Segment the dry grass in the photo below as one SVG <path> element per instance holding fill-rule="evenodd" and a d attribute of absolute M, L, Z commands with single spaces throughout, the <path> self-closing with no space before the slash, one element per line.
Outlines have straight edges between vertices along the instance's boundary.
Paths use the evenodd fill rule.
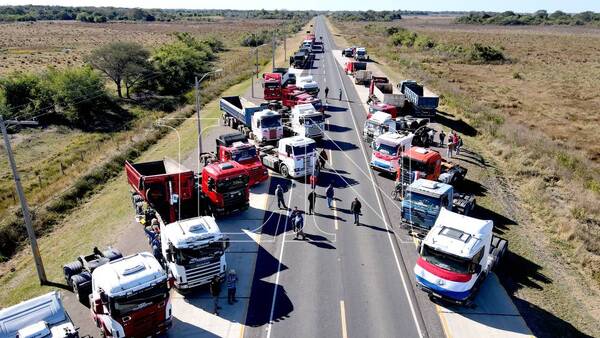
<path fill-rule="evenodd" d="M 470 172 L 489 192 L 477 202 L 504 217 L 516 221 L 504 233 L 511 243 L 511 250 L 517 255 L 515 267 L 503 280 L 528 323 L 537 335 L 548 336 L 559 335 L 600 334 L 597 323 L 600 318 L 600 249 L 600 146 L 595 138 L 600 118 L 600 29 L 585 27 L 511 27 L 456 25 L 447 18 L 420 18 L 404 19 L 395 23 L 380 23 L 367 30 L 365 23 L 336 22 L 335 26 L 349 42 L 366 46 L 375 57 L 400 78 L 414 78 L 427 84 L 443 96 L 441 109 L 467 122 L 480 133 L 476 136 L 466 138 L 467 145 L 476 149 L 494 166 L 486 170 L 470 168 Z M 474 65 L 449 52 L 390 47 L 380 28 L 392 25 L 398 25 L 434 39 L 439 45 L 468 47 L 474 42 L 501 47 L 511 62 L 493 65 Z"/>

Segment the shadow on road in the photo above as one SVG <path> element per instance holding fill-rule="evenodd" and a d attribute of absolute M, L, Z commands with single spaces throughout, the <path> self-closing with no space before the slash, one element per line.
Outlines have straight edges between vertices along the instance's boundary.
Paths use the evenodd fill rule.
<path fill-rule="evenodd" d="M 337 132 L 339 133 L 349 131 L 353 129 L 347 127 L 333 124 L 329 124 L 327 128 L 327 131 L 333 132 Z"/>
<path fill-rule="evenodd" d="M 342 141 L 333 141 L 329 139 L 326 139 L 321 142 L 320 146 L 324 149 L 326 149 L 334 151 L 346 151 L 351 150 L 358 149 L 357 145 L 348 142 Z"/>
<path fill-rule="evenodd" d="M 326 103 L 326 111 L 334 112 L 338 112 L 347 111 L 348 109 L 344 107 L 340 107 L 332 105 L 328 103 Z M 335 100 L 330 98 L 327 100 L 331 101 Z M 335 101 L 338 101 L 336 98 Z"/>

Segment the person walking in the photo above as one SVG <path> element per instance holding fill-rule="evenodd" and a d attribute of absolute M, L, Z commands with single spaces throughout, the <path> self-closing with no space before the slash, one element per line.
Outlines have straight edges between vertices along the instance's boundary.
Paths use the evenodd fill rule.
<path fill-rule="evenodd" d="M 439 134 L 439 147 L 443 147 L 444 145 L 444 143 L 446 135 L 442 129 Z"/>
<path fill-rule="evenodd" d="M 447 156 L 448 158 L 452 158 L 453 150 L 454 146 L 453 139 L 453 137 L 452 134 L 448 135 L 447 146 Z"/>
<path fill-rule="evenodd" d="M 327 162 L 328 158 L 328 157 L 327 153 L 325 149 L 322 149 L 320 153 L 319 154 L 319 158 L 320 166 L 323 170 L 325 167 L 325 163 Z"/>
<path fill-rule="evenodd" d="M 302 241 L 306 239 L 306 236 L 303 231 L 304 223 L 303 217 L 301 212 L 295 207 L 294 215 L 293 218 L 293 222 L 295 235 L 295 239 L 298 239 L 299 236 L 302 237 Z"/>
<path fill-rule="evenodd" d="M 222 308 L 218 305 L 218 299 L 221 289 L 221 282 L 219 276 L 215 275 L 212 280 L 211 280 L 209 289 L 210 289 L 211 296 L 213 297 L 214 309 L 214 313 L 215 315 L 219 315 L 218 310 Z"/>
<path fill-rule="evenodd" d="M 329 185 L 326 190 L 326 197 L 329 209 L 333 209 L 333 205 L 334 193 L 334 189 L 332 184 L 329 184 Z"/>
<path fill-rule="evenodd" d="M 278 206 L 279 209 L 287 209 L 284 198 L 284 193 L 283 189 L 279 183 L 276 188 L 275 193 L 277 198 Z M 282 206 L 283 204 L 283 208 Z"/>
<path fill-rule="evenodd" d="M 312 191 L 314 191 L 316 187 L 318 179 L 316 173 L 312 173 L 309 178 L 309 183 Z"/>
<path fill-rule="evenodd" d="M 236 272 L 234 269 L 230 269 L 227 275 L 226 284 L 227 282 L 228 298 L 228 302 L 230 305 L 238 301 L 236 299 L 235 297 L 236 291 L 236 286 L 238 279 Z"/>
<path fill-rule="evenodd" d="M 340 87 L 339 92 L 339 101 L 343 100 L 342 99 L 342 90 Z"/>
<path fill-rule="evenodd" d="M 329 92 L 329 88 L 327 86 L 324 91 L 325 93 L 325 97 L 327 100 Z"/>
<path fill-rule="evenodd" d="M 428 143 L 429 145 L 433 145 L 434 144 L 434 140 L 435 132 L 433 129 L 430 129 L 427 134 L 428 136 Z"/>
<path fill-rule="evenodd" d="M 309 207 L 308 214 L 311 215 L 312 215 L 314 211 L 314 208 L 316 200 L 316 195 L 317 195 L 314 189 L 310 192 L 309 191 L 308 198 Z"/>
<path fill-rule="evenodd" d="M 456 155 L 458 156 L 463 145 L 463 141 L 461 137 L 459 135 L 455 151 Z"/>
<path fill-rule="evenodd" d="M 355 198 L 351 204 L 351 208 L 350 208 L 354 216 L 354 224 L 356 225 L 360 225 L 359 218 L 359 217 L 361 213 L 361 207 L 362 207 L 361 203 L 356 196 Z"/>

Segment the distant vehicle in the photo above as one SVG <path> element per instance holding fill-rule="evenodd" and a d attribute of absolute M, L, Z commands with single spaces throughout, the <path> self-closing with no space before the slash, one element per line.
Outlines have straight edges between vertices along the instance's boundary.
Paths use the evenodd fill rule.
<path fill-rule="evenodd" d="M 401 82 L 397 86 L 399 90 L 405 95 L 407 100 L 414 106 L 415 110 L 414 115 L 427 116 L 434 116 L 439 103 L 439 96 L 435 94 L 423 86 L 412 80 L 406 80 Z"/>
<path fill-rule="evenodd" d="M 238 96 L 228 96 L 220 98 L 220 108 L 223 113 L 222 117 L 224 124 L 237 130 L 249 138 L 253 139 L 260 144 L 268 142 L 276 141 L 283 137 L 283 127 L 280 114 L 263 106 L 257 106 L 243 98 Z"/>
<path fill-rule="evenodd" d="M 305 91 L 311 95 L 316 97 L 318 94 L 320 90 L 318 84 L 314 79 L 311 75 L 307 76 L 298 77 L 296 83 L 296 87 L 301 90 Z"/>
<path fill-rule="evenodd" d="M 442 208 L 466 215 L 469 215 L 475 207 L 475 197 L 470 194 L 459 193 L 455 191 L 452 185 L 425 179 L 418 179 L 410 185 L 404 193 L 401 205 L 402 225 L 409 229 L 410 233 L 417 236 L 425 236 L 433 226 Z"/>
<path fill-rule="evenodd" d="M 367 53 L 366 48 L 362 47 L 357 47 L 354 53 L 354 58 L 358 61 L 366 61 L 370 60 L 370 56 Z"/>
<path fill-rule="evenodd" d="M 303 69 L 307 67 L 309 63 L 310 56 L 310 52 L 307 48 L 302 48 L 295 53 L 291 56 L 290 57 L 290 65 L 298 69 Z"/>
<path fill-rule="evenodd" d="M 366 62 L 352 61 L 348 61 L 345 63 L 345 67 L 344 69 L 346 73 L 347 74 L 353 76 L 357 71 L 362 70 L 366 70 L 367 68 L 367 64 Z"/>
<path fill-rule="evenodd" d="M 216 138 L 216 151 L 215 156 L 217 160 L 221 162 L 234 161 L 245 167 L 249 175 L 249 185 L 253 186 L 262 182 L 268 179 L 268 171 L 264 166 L 259 158 L 257 148 L 248 142 L 248 138 L 243 134 L 239 132 L 235 132 L 233 133 L 225 134 L 221 135 Z"/>
<path fill-rule="evenodd" d="M 143 252 L 112 261 L 97 268 L 92 274 L 92 292 L 90 298 L 92 317 L 103 337 L 140 337 L 157 336 L 165 333 L 172 326 L 172 309 L 169 290 L 170 284 L 167 274 L 161 265 L 151 253 Z"/>
<path fill-rule="evenodd" d="M 281 139 L 278 143 L 277 148 L 270 146 L 260 149 L 260 156 L 264 165 L 285 177 L 299 178 L 308 176 L 316 170 L 318 170 L 316 160 L 317 158 L 316 143 L 313 139 L 301 136 L 295 136 Z"/>
<path fill-rule="evenodd" d="M 343 51 L 342 49 L 342 56 L 349 57 L 354 57 L 354 52 L 355 54 L 356 47 L 351 47 L 347 48 L 346 47 Z"/>
<path fill-rule="evenodd" d="M 442 158 L 440 154 L 436 151 L 426 148 L 414 146 L 401 154 L 401 175 L 400 180 L 405 190 L 415 179 L 423 178 L 434 181 L 438 181 L 449 184 L 454 185 L 464 179 L 467 173 L 467 169 L 455 163 L 449 162 Z"/>
<path fill-rule="evenodd" d="M 65 309 L 61 300 L 60 295 L 56 290 L 48 293 L 22 302 L 13 306 L 6 308 L 0 310 L 0 337 L 5 338 L 79 338 L 78 328 L 75 327 Z"/>
<path fill-rule="evenodd" d="M 433 227 L 419 246 L 419 256 L 414 267 L 417 287 L 429 294 L 430 299 L 440 299 L 461 305 L 470 305 L 481 285 L 489 273 L 499 265 L 508 250 L 508 245 L 507 241 L 493 235 L 493 222 L 489 220 L 482 220 L 454 213 L 442 207 Z"/>
<path fill-rule="evenodd" d="M 324 114 L 316 110 L 312 104 L 299 104 L 292 108 L 290 116 L 291 132 L 295 135 L 316 139 L 321 139 L 324 135 L 323 131 L 324 129 Z"/>
<path fill-rule="evenodd" d="M 399 169 L 399 159 L 401 154 L 407 149 L 411 147 L 412 142 L 414 135 L 409 132 L 388 132 L 378 136 L 374 141 L 372 147 L 372 156 L 370 166 L 372 169 L 393 175 L 397 173 Z"/>

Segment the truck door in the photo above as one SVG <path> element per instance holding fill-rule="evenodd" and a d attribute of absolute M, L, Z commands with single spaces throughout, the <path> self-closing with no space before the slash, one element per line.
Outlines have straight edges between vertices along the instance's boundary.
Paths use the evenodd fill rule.
<path fill-rule="evenodd" d="M 446 193 L 440 197 L 440 206 L 448 210 L 452 210 L 449 206 L 450 202 L 449 195 Z"/>

